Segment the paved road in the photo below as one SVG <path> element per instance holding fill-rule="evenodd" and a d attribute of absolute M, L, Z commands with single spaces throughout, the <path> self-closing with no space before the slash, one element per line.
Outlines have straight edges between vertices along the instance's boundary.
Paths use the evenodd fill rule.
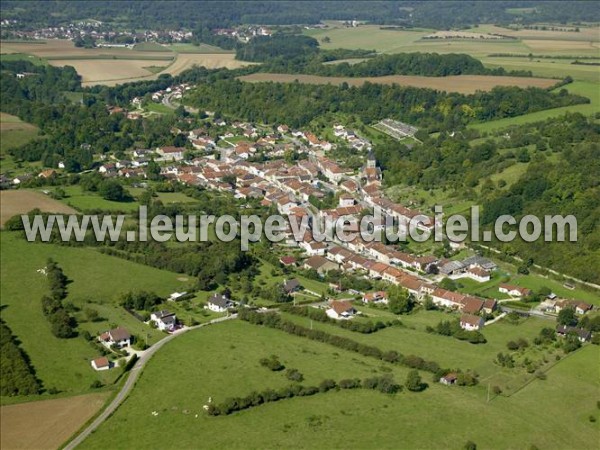
<path fill-rule="evenodd" d="M 80 444 L 106 420 L 120 405 L 125 399 L 133 388 L 145 365 L 160 348 L 178 336 L 192 330 L 213 324 L 228 320 L 234 319 L 238 316 L 235 314 L 230 316 L 218 318 L 206 323 L 191 327 L 185 328 L 168 336 L 155 344 L 142 354 L 131 370 L 125 383 L 117 395 L 112 401 L 96 419 L 75 438 L 64 447 L 64 450 L 73 450 Z"/>

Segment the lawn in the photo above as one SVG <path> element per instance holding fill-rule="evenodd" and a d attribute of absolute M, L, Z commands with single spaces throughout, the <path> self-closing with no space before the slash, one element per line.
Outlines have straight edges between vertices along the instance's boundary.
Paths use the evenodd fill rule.
<path fill-rule="evenodd" d="M 136 201 L 126 202 L 119 202 L 107 200 L 94 193 L 88 192 L 84 192 L 80 186 L 76 185 L 72 186 L 62 187 L 68 196 L 60 201 L 80 211 L 99 210 L 114 212 L 132 212 L 137 210 L 140 205 Z"/>
<path fill-rule="evenodd" d="M 157 195 L 154 200 L 160 200 L 163 204 L 178 203 L 192 203 L 196 202 L 196 200 L 182 193 L 178 192 L 159 192 L 155 194 Z M 140 188 L 128 188 L 128 190 L 133 197 L 137 198 L 146 189 Z"/>
<path fill-rule="evenodd" d="M 57 339 L 51 333 L 49 323 L 42 314 L 40 298 L 49 292 L 44 275 L 35 272 L 46 265 L 46 261 L 50 256 L 61 265 L 70 280 L 66 301 L 81 309 L 88 305 L 98 311 L 102 321 L 81 323 L 81 329 L 94 333 L 105 330 L 114 325 L 124 325 L 133 334 L 151 333 L 150 341 L 155 341 L 163 335 L 139 322 L 116 304 L 119 294 L 136 289 L 144 289 L 165 296 L 175 291 L 187 290 L 189 282 L 179 281 L 180 275 L 163 271 L 101 254 L 95 249 L 28 243 L 13 232 L 0 232 L 1 246 L 1 279 L 2 317 L 21 342 L 45 388 L 54 388 L 72 395 L 88 391 L 91 382 L 97 379 L 107 382 L 115 376 L 114 372 L 94 372 L 88 362 L 99 354 L 81 337 L 69 339 Z M 76 312 L 77 317 L 84 319 L 84 312 Z"/>
<path fill-rule="evenodd" d="M 487 386 L 465 388 L 431 385 L 431 375 L 423 374 L 430 387 L 423 393 L 402 392 L 394 396 L 363 390 L 335 392 L 273 403 L 227 416 L 208 417 L 201 407 L 210 399 L 217 403 L 231 396 L 244 395 L 254 390 L 281 387 L 289 383 L 282 373 L 268 371 L 257 363 L 259 359 L 275 353 L 288 368 L 296 368 L 305 375 L 305 384 L 316 384 L 325 378 L 365 377 L 391 372 L 398 381 L 404 381 L 406 370 L 278 331 L 233 321 L 190 332 L 169 343 L 150 361 L 128 400 L 83 444 L 82 448 L 105 448 L 117 442 L 124 446 L 147 447 L 168 447 L 173 445 L 173 430 L 177 430 L 177 445 L 182 448 L 197 447 L 199 440 L 208 448 L 374 448 L 461 448 L 468 439 L 483 448 L 523 448 L 534 444 L 544 449 L 594 448 L 599 437 L 597 424 L 587 421 L 590 414 L 597 416 L 596 397 L 590 394 L 598 389 L 597 376 L 589 369 L 598 356 L 598 347 L 589 346 L 562 361 L 551 369 L 546 381 L 534 381 L 512 397 L 497 397 L 486 403 Z M 446 337 L 443 346 L 450 354 L 449 341 Z"/>

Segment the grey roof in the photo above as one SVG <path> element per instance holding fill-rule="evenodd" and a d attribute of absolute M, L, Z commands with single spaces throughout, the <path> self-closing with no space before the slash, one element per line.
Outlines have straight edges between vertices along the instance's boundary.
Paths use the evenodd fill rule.
<path fill-rule="evenodd" d="M 110 338 L 114 341 L 116 342 L 124 340 L 130 339 L 131 337 L 130 333 L 124 328 L 120 327 L 117 328 L 109 331 Z"/>
<path fill-rule="evenodd" d="M 578 328 L 571 326 L 557 325 L 556 330 L 557 333 L 564 334 L 574 333 L 578 335 L 578 337 L 587 341 L 591 338 L 591 332 L 582 328 Z"/>
<path fill-rule="evenodd" d="M 215 293 L 209 298 L 208 302 L 213 304 L 222 308 L 226 308 L 230 306 L 232 304 L 231 300 L 224 296 L 220 294 Z"/>
<path fill-rule="evenodd" d="M 465 266 L 469 266 L 474 264 L 478 265 L 484 269 L 489 270 L 494 270 L 497 266 L 495 263 L 486 258 L 477 255 L 467 258 L 462 261 Z"/>
<path fill-rule="evenodd" d="M 439 268 L 440 273 L 445 274 L 449 274 L 457 270 L 461 270 L 467 266 L 463 263 L 465 262 L 457 261 L 452 261 L 448 263 Z"/>
<path fill-rule="evenodd" d="M 171 316 L 174 316 L 175 314 L 170 312 L 166 310 L 160 310 L 162 311 L 157 311 L 153 313 L 158 319 L 162 319 L 161 320 Z"/>
<path fill-rule="evenodd" d="M 301 286 L 299 281 L 296 279 L 291 279 L 293 280 L 288 280 L 284 282 L 284 290 L 288 292 L 290 292 L 300 287 Z"/>

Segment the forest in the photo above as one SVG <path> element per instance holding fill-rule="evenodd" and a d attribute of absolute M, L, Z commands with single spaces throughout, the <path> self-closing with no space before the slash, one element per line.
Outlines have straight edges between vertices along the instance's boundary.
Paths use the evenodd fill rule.
<path fill-rule="evenodd" d="M 304 127 L 316 117 L 329 113 L 340 113 L 355 114 L 365 123 L 372 123 L 385 118 L 393 118 L 434 131 L 462 128 L 467 123 L 521 115 L 549 108 L 589 102 L 587 98 L 570 94 L 565 90 L 556 94 L 537 88 L 496 87 L 492 91 L 466 95 L 394 85 L 385 85 L 366 83 L 358 87 L 323 85 L 319 86 L 295 83 L 245 83 L 237 80 L 223 79 L 200 84 L 189 97 L 189 104 L 219 112 L 223 114 L 255 122 L 272 123 L 285 123 L 293 127 Z"/>
<path fill-rule="evenodd" d="M 531 214 L 541 217 L 548 214 L 575 215 L 578 222 L 578 243 L 542 242 L 528 243 L 520 240 L 497 246 L 508 255 L 519 255 L 525 260 L 531 259 L 537 264 L 566 273 L 576 274 L 581 279 L 596 283 L 600 282 L 600 275 L 596 268 L 600 266 L 600 184 L 600 127 L 594 119 L 577 114 L 569 114 L 562 117 L 511 128 L 508 138 L 486 140 L 473 144 L 463 135 L 451 136 L 445 133 L 410 148 L 393 142 L 377 147 L 376 154 L 384 169 L 384 182 L 389 186 L 400 184 L 418 187 L 425 190 L 442 189 L 459 198 L 464 198 L 482 206 L 481 225 L 490 226 L 501 214 L 511 214 L 516 217 Z M 510 186 L 502 176 L 502 172 L 518 163 L 528 163 L 527 170 Z M 498 173 L 500 178 L 494 183 L 489 177 Z"/>
<path fill-rule="evenodd" d="M 192 30 L 199 26 L 213 28 L 225 28 L 243 24 L 289 25 L 294 24 L 315 24 L 323 20 L 358 20 L 381 24 L 395 24 L 410 27 L 424 27 L 442 29 L 471 26 L 480 23 L 491 23 L 504 24 L 511 23 L 517 18 L 522 23 L 559 22 L 600 22 L 599 10 L 594 2 L 577 2 L 577 8 L 570 2 L 538 1 L 504 1 L 482 2 L 442 1 L 340 1 L 319 2 L 282 0 L 278 1 L 226 1 L 220 2 L 204 1 L 188 2 L 180 0 L 169 2 L 170 7 L 166 8 L 163 1 L 90 1 L 86 2 L 70 1 L 51 2 L 45 1 L 3 1 L 1 5 L 2 18 L 19 20 L 23 28 L 39 26 L 60 26 L 77 20 L 94 19 L 110 23 L 118 16 L 120 26 L 136 28 L 170 29 L 184 27 Z M 516 16 L 508 8 L 534 8 L 530 13 Z"/>

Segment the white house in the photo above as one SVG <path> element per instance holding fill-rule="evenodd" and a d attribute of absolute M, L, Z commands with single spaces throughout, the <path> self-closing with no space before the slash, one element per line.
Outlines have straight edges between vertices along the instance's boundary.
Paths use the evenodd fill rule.
<path fill-rule="evenodd" d="M 100 357 L 91 361 L 91 365 L 94 369 L 98 371 L 107 370 L 111 368 L 111 364 L 107 357 Z"/>
<path fill-rule="evenodd" d="M 170 146 L 159 148 L 156 149 L 156 153 L 160 156 L 162 160 L 167 161 L 179 161 L 183 159 L 183 155 L 185 151 L 185 148 Z"/>
<path fill-rule="evenodd" d="M 484 321 L 481 317 L 473 315 L 467 314 L 463 314 L 460 319 L 460 325 L 462 329 L 469 331 L 475 331 L 480 329 L 484 326 Z"/>
<path fill-rule="evenodd" d="M 334 319 L 339 320 L 347 320 L 352 318 L 356 313 L 356 311 L 350 303 L 346 301 L 334 301 L 336 300 L 330 302 L 330 307 L 326 311 L 327 316 Z"/>
<path fill-rule="evenodd" d="M 156 311 L 151 314 L 151 321 L 154 321 L 156 324 L 158 329 L 162 331 L 172 331 L 175 329 L 177 321 L 175 314 L 170 312 L 166 310 L 162 310 L 160 311 Z"/>
<path fill-rule="evenodd" d="M 530 294 L 531 294 L 531 290 L 529 289 L 503 283 L 499 285 L 499 292 L 507 294 L 511 296 L 519 297 L 526 296 Z"/>
<path fill-rule="evenodd" d="M 375 291 L 377 292 L 366 293 L 363 297 L 362 301 L 366 304 L 388 304 L 388 296 L 386 292 L 384 291 Z"/>
<path fill-rule="evenodd" d="M 109 347 L 116 344 L 119 348 L 130 346 L 132 342 L 132 338 L 130 333 L 124 328 L 120 327 L 110 330 L 100 335 L 99 340 Z"/>
<path fill-rule="evenodd" d="M 235 305 L 234 304 L 233 301 L 223 295 L 215 293 L 208 299 L 207 306 L 209 310 L 216 312 L 225 312 L 229 308 Z"/>

